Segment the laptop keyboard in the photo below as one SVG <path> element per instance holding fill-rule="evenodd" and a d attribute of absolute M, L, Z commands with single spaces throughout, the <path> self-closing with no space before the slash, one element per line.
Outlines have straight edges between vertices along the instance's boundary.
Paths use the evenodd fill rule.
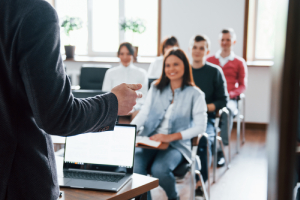
<path fill-rule="evenodd" d="M 67 178 L 83 179 L 88 180 L 104 181 L 109 182 L 117 182 L 123 178 L 125 176 L 123 175 L 119 175 L 103 174 L 99 173 L 81 172 L 73 172 L 67 171 L 69 172 L 64 172 L 64 177 Z"/>

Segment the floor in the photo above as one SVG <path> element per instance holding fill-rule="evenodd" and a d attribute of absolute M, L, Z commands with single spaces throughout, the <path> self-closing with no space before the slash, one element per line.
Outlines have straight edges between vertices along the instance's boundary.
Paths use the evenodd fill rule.
<path fill-rule="evenodd" d="M 229 170 L 224 167 L 217 169 L 216 183 L 212 183 L 211 184 L 211 200 L 267 200 L 267 165 L 265 141 L 266 141 L 266 132 L 262 130 L 252 129 L 246 131 L 246 143 L 241 148 L 239 154 L 236 154 L 236 130 L 233 130 L 231 140 L 231 150 L 232 158 Z M 183 181 L 177 184 L 177 188 L 179 192 L 181 200 L 189 199 L 190 189 L 190 175 L 187 175 Z M 151 191 L 152 199 L 155 200 L 168 200 L 162 188 L 159 187 Z M 211 179 L 212 182 L 212 167 L 210 170 Z M 228 152 L 226 147 L 225 151 Z"/>

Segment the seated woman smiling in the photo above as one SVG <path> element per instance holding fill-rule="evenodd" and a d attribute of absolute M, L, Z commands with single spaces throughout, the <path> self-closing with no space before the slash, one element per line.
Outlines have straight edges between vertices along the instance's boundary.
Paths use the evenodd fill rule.
<path fill-rule="evenodd" d="M 134 50 L 131 44 L 127 42 L 125 42 L 120 44 L 117 54 L 120 60 L 120 65 L 115 67 L 110 68 L 106 73 L 104 78 L 102 90 L 108 92 L 110 91 L 116 86 L 123 83 L 132 84 L 142 84 L 142 88 L 138 91 L 140 91 L 144 97 L 137 99 L 136 106 L 135 104 L 133 112 L 131 115 L 131 120 L 135 116 L 140 109 L 143 104 L 144 101 L 147 94 L 148 86 L 148 79 L 146 70 L 143 69 L 139 67 L 134 66 L 132 62 L 133 60 Z"/>
<path fill-rule="evenodd" d="M 204 133 L 206 129 L 207 114 L 206 113 L 207 109 L 204 94 L 200 89 L 195 86 L 192 74 L 192 70 L 187 57 L 181 49 L 176 48 L 172 48 L 165 54 L 162 73 L 161 77 L 152 84 L 143 106 L 138 114 L 131 123 L 136 124 L 138 129 L 144 127 L 140 134 L 143 136 L 149 136 L 151 140 L 170 143 L 168 149 L 164 150 L 159 150 L 136 148 L 134 167 L 134 172 L 145 175 L 150 168 L 152 176 L 158 178 L 160 186 L 164 189 L 169 199 L 179 199 L 175 186 L 176 182 L 172 171 L 184 160 L 191 162 L 191 139 L 199 134 Z M 148 193 L 148 199 L 152 199 L 150 193 Z"/>

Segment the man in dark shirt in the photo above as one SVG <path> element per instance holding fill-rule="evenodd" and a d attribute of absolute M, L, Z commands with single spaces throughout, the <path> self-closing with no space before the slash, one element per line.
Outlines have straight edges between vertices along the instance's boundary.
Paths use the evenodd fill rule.
<path fill-rule="evenodd" d="M 214 126 L 216 114 L 216 111 L 226 106 L 228 100 L 228 96 L 226 83 L 224 75 L 221 68 L 219 66 L 206 62 L 206 57 L 209 53 L 209 40 L 206 36 L 202 35 L 196 35 L 191 38 L 190 43 L 190 50 L 193 59 L 192 66 L 193 75 L 195 84 L 205 93 L 205 98 L 207 106 L 207 112 L 208 116 L 206 133 L 208 134 L 209 138 L 209 166 L 211 163 L 211 145 L 213 144 L 216 131 Z M 206 150 L 207 145 L 205 140 L 201 139 L 198 146 L 198 154 L 200 158 L 201 162 L 201 173 L 203 176 L 204 181 L 206 181 L 208 177 Z"/>
<path fill-rule="evenodd" d="M 39 200 L 56 200 L 59 195 L 59 188 L 57 179 L 55 159 L 50 135 L 70 136 L 87 132 L 95 132 L 113 130 L 118 115 L 125 115 L 132 109 L 138 96 L 134 90 L 140 89 L 141 85 L 130 85 L 122 84 L 112 89 L 111 93 L 86 99 L 76 99 L 72 94 L 69 80 L 64 72 L 63 64 L 60 54 L 60 28 L 57 14 L 50 4 L 43 0 L 0 0 L 0 7 L 0 140 L 0 200 L 20 200 L 24 199 Z"/>

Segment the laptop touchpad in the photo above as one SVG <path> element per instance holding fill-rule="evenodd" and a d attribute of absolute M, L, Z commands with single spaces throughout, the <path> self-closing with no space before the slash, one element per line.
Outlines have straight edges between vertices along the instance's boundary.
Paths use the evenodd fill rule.
<path fill-rule="evenodd" d="M 59 186 L 66 186 L 70 184 L 68 183 L 72 180 L 68 178 L 66 178 L 58 177 L 58 180 Z"/>
<path fill-rule="evenodd" d="M 78 179 L 74 179 L 72 180 L 67 184 L 74 187 L 83 188 L 98 188 L 96 187 L 100 185 L 103 186 L 103 182 L 99 181 L 87 180 Z"/>

